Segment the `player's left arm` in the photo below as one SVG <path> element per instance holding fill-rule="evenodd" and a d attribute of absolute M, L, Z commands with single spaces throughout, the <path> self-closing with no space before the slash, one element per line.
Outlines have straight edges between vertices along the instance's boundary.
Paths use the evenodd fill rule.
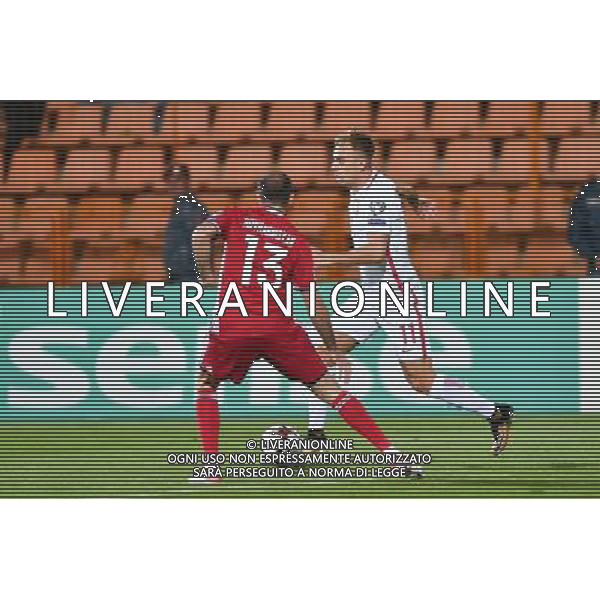
<path fill-rule="evenodd" d="M 213 251 L 215 241 L 220 234 L 220 230 L 215 220 L 209 219 L 200 224 L 194 231 L 193 236 L 193 247 L 196 264 L 196 267 L 200 275 L 202 282 L 209 285 L 214 285 L 217 281 L 217 274 L 214 270 Z"/>

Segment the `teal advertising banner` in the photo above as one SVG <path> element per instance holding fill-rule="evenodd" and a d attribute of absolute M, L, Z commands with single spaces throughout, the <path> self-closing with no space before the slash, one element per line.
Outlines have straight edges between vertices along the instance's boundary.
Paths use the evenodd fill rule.
<path fill-rule="evenodd" d="M 0 291 L 0 417 L 4 419 L 42 419 L 169 418 L 192 414 L 197 367 L 204 348 L 215 301 L 214 291 L 209 289 L 200 301 L 208 316 L 201 317 L 192 310 L 187 317 L 180 316 L 180 287 L 166 287 L 153 293 L 165 299 L 154 303 L 154 310 L 166 312 L 165 316 L 146 317 L 145 286 L 132 286 L 119 317 L 114 317 L 100 285 L 89 286 L 88 317 L 82 317 L 80 287 L 57 288 L 54 294 L 54 309 L 68 316 L 48 317 L 48 288 L 8 288 Z M 537 293 L 548 299 L 539 303 L 539 310 L 550 312 L 551 316 L 531 317 L 531 281 L 514 281 L 514 316 L 507 317 L 493 298 L 489 317 L 484 316 L 484 281 L 467 283 L 467 316 L 461 316 L 460 281 L 436 283 L 432 309 L 448 312 L 445 317 L 429 317 L 427 325 L 434 364 L 440 372 L 454 374 L 497 402 L 509 402 L 521 411 L 536 413 L 579 412 L 578 287 L 576 280 L 561 279 L 547 282 Z M 453 410 L 412 391 L 383 333 L 378 333 L 352 353 L 353 372 L 350 385 L 373 411 L 381 413 L 410 412 L 432 413 Z M 309 392 L 279 375 L 267 363 L 257 363 L 242 386 L 225 385 L 221 393 L 223 413 L 255 416 L 263 412 L 305 414 Z M 509 281 L 496 281 L 500 296 L 508 300 Z M 116 302 L 124 285 L 110 285 Z"/>

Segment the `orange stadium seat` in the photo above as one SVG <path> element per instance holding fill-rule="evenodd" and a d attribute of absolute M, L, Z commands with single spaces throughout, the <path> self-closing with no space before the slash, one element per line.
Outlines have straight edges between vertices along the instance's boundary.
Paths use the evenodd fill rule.
<path fill-rule="evenodd" d="M 545 228 L 566 231 L 570 220 L 570 214 L 571 204 L 575 197 L 578 190 L 574 187 L 566 187 L 546 186 L 539 191 L 539 226 Z"/>
<path fill-rule="evenodd" d="M 566 135 L 585 130 L 591 126 L 590 118 L 591 116 L 590 101 L 547 101 L 543 103 L 541 128 L 545 135 Z"/>
<path fill-rule="evenodd" d="M 134 258 L 131 274 L 131 279 L 137 281 L 143 282 L 152 281 L 158 282 L 167 280 L 168 276 L 164 264 L 164 260 L 161 254 L 150 254 L 143 252 Z"/>
<path fill-rule="evenodd" d="M 111 162 L 111 157 L 109 149 L 100 149 L 96 148 L 92 149 L 84 148 L 86 149 L 74 149 L 69 152 L 65 166 L 62 175 L 59 179 L 58 185 L 61 190 L 87 190 L 92 188 L 105 187 L 110 186 Z"/>
<path fill-rule="evenodd" d="M 52 188 L 56 185 L 57 168 L 55 151 L 50 149 L 21 149 L 16 151 L 13 157 L 7 182 L 5 187 L 6 191 L 25 194 Z"/>
<path fill-rule="evenodd" d="M 172 205 L 172 198 L 164 196 L 141 196 L 135 198 L 124 217 L 124 236 L 128 239 L 134 239 L 148 245 L 162 244 L 164 233 Z"/>
<path fill-rule="evenodd" d="M 569 276 L 574 277 L 586 275 L 586 263 L 569 245 L 563 233 L 551 236 L 530 236 L 527 241 L 524 259 L 524 267 L 529 275 L 533 277 L 548 276 Z"/>
<path fill-rule="evenodd" d="M 294 140 L 301 136 L 305 136 L 316 128 L 316 103 L 308 101 L 297 102 L 275 101 L 270 104 L 269 118 L 263 132 L 269 139 L 280 140 Z"/>
<path fill-rule="evenodd" d="M 26 285 L 38 285 L 47 284 L 48 281 L 53 279 L 53 263 L 49 258 L 33 257 L 26 262 L 24 266 L 24 271 L 20 278 L 20 283 Z"/>
<path fill-rule="evenodd" d="M 345 247 L 349 233 L 347 212 L 346 208 L 347 198 L 343 192 L 335 190 L 309 190 L 296 194 L 289 215 L 296 227 L 306 235 L 308 239 L 320 247 L 330 250 L 341 249 Z"/>
<path fill-rule="evenodd" d="M 178 164 L 183 164 L 188 166 L 190 171 L 190 179 L 192 187 L 197 187 L 214 186 L 219 174 L 219 166 L 216 148 L 212 147 L 194 146 L 195 147 L 180 148 L 175 150 L 174 162 Z"/>
<path fill-rule="evenodd" d="M 464 194 L 453 189 L 443 188 L 430 188 L 426 190 L 418 190 L 419 196 L 429 202 L 434 207 L 434 214 L 425 218 L 409 205 L 404 205 L 404 213 L 410 234 L 419 236 L 443 233 L 454 233 L 464 231 L 466 225 L 465 212 Z"/>
<path fill-rule="evenodd" d="M 15 254 L 11 254 L 7 255 L 0 255 L 0 259 L 2 266 L 0 270 L 0 286 L 13 285 L 18 285 L 21 283 L 23 267 L 22 258 Z"/>
<path fill-rule="evenodd" d="M 531 102 L 523 101 L 491 101 L 488 109 L 486 118 L 482 126 L 482 130 L 486 135 L 495 136 L 511 136 L 517 134 L 522 134 L 531 128 L 534 113 L 534 109 Z"/>
<path fill-rule="evenodd" d="M 218 181 L 218 185 L 225 188 L 235 188 L 248 189 L 253 188 L 259 178 L 273 170 L 272 150 L 270 146 L 242 146 L 231 148 L 228 153 L 225 164 L 222 170 Z"/>
<path fill-rule="evenodd" d="M 560 142 L 557 156 L 553 169 L 549 169 L 545 176 L 549 180 L 571 182 L 582 184 L 589 179 L 595 179 L 600 177 L 600 138 L 592 137 L 594 138 L 563 138 Z"/>
<path fill-rule="evenodd" d="M 0 198 L 0 251 L 12 251 L 17 244 L 16 227 L 17 217 L 16 208 L 12 200 L 13 199 Z M 4 256 L 1 260 L 3 265 Z"/>
<path fill-rule="evenodd" d="M 261 117 L 262 111 L 260 102 L 241 102 L 221 102 L 217 105 L 215 121 L 209 133 L 209 138 L 212 143 L 238 143 L 253 138 L 260 137 L 262 126 Z"/>
<path fill-rule="evenodd" d="M 530 142 L 526 140 L 513 139 L 509 139 L 504 142 L 499 160 L 489 175 L 489 180 L 507 183 L 521 184 L 526 182 L 533 176 L 532 163 L 532 150 Z"/>
<path fill-rule="evenodd" d="M 71 278 L 72 283 L 86 281 L 90 284 L 97 284 L 105 281 L 110 282 L 122 282 L 127 281 L 131 267 L 122 260 L 113 256 L 86 256 L 74 263 Z"/>
<path fill-rule="evenodd" d="M 500 232 L 520 232 L 533 230 L 536 226 L 536 204 L 529 188 L 519 191 L 513 188 L 495 187 L 491 188 L 487 187 L 474 190 L 469 190 L 468 194 L 473 196 L 480 209 L 483 223 L 486 228 Z"/>
<path fill-rule="evenodd" d="M 418 273 L 423 280 L 428 280 L 444 278 L 452 278 L 464 276 L 466 272 L 465 267 L 463 245 L 461 236 L 444 236 L 436 235 L 435 237 L 427 236 L 419 236 L 411 239 L 410 246 L 411 255 Z"/>
<path fill-rule="evenodd" d="M 519 249 L 519 245 L 516 238 L 504 234 L 499 236 L 490 235 L 486 236 L 486 241 L 484 254 L 482 262 L 482 271 L 480 275 L 486 279 L 501 278 L 512 278 L 527 275 L 527 273 L 523 266 L 523 257 Z"/>
<path fill-rule="evenodd" d="M 362 101 L 330 101 L 325 103 L 322 121 L 315 131 L 310 133 L 310 137 L 318 137 L 332 140 L 345 131 L 352 129 L 368 133 L 371 128 L 371 120 L 372 110 L 370 102 Z"/>
<path fill-rule="evenodd" d="M 225 193 L 209 192 L 202 195 L 201 200 L 203 204 L 211 214 L 215 214 L 225 209 L 237 205 L 237 200 L 236 196 Z"/>
<path fill-rule="evenodd" d="M 102 198 L 83 198 L 74 210 L 71 228 L 71 239 L 87 241 L 92 247 L 117 246 L 122 242 L 122 231 L 125 209 L 120 197 L 106 197 Z"/>
<path fill-rule="evenodd" d="M 209 103 L 196 101 L 176 101 L 174 102 L 168 102 L 166 109 L 162 118 L 163 122 L 158 138 L 165 138 L 172 139 L 179 144 L 202 143 L 207 141 L 209 137 L 208 132 Z"/>
<path fill-rule="evenodd" d="M 386 170 L 389 175 L 400 185 L 413 185 L 422 180 L 428 180 L 436 175 L 438 164 L 436 158 L 434 144 L 429 141 L 409 141 L 394 143 Z"/>
<path fill-rule="evenodd" d="M 18 239 L 32 241 L 35 250 L 48 250 L 61 241 L 56 236 L 62 219 L 66 233 L 66 225 L 69 208 L 66 198 L 54 198 L 40 197 L 38 198 L 28 198 L 15 225 L 15 234 Z"/>
<path fill-rule="evenodd" d="M 92 140 L 101 135 L 103 106 L 97 103 L 85 103 L 70 101 L 47 102 L 45 114 L 40 134 L 36 141 L 39 144 L 48 144 L 65 146 L 76 145 Z"/>
<path fill-rule="evenodd" d="M 376 138 L 398 138 L 420 132 L 425 126 L 425 118 L 424 103 L 421 101 L 382 101 L 377 112 L 377 117 L 374 129 L 374 134 Z"/>
<path fill-rule="evenodd" d="M 138 142 L 147 137 L 151 136 L 153 129 L 156 105 L 156 101 L 148 101 L 144 102 L 116 102 L 111 109 L 107 127 L 104 135 L 94 141 L 110 145 L 119 145 Z"/>
<path fill-rule="evenodd" d="M 429 181 L 446 185 L 466 184 L 482 178 L 490 174 L 492 167 L 490 140 L 468 140 L 456 139 L 450 141 L 447 146 L 444 158 L 439 169 L 434 170 L 429 177 Z"/>
<path fill-rule="evenodd" d="M 434 103 L 432 119 L 430 125 L 429 132 L 437 136 L 446 136 L 451 137 L 461 135 L 465 135 L 478 128 L 481 123 L 480 102 L 476 101 L 436 101 Z"/>
<path fill-rule="evenodd" d="M 326 145 L 308 144 L 305 145 L 294 145 L 286 146 L 283 151 L 277 169 L 286 173 L 291 177 L 294 185 L 300 187 L 315 183 L 325 185 L 334 183 L 330 170 L 330 159 Z"/>
<path fill-rule="evenodd" d="M 165 172 L 164 157 L 163 150 L 155 148 L 132 148 L 121 150 L 118 159 L 114 185 L 119 188 L 136 188 L 155 187 L 162 186 Z"/>

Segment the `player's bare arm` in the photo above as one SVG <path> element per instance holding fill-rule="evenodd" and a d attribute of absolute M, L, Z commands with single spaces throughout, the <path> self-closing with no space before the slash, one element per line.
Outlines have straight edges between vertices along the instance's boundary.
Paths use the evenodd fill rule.
<path fill-rule="evenodd" d="M 368 243 L 344 252 L 329 253 L 325 253 L 318 251 L 314 252 L 314 257 L 315 263 L 319 266 L 339 265 L 352 266 L 377 265 L 385 262 L 389 241 L 389 234 L 385 233 L 374 233 L 368 238 Z"/>
<path fill-rule="evenodd" d="M 214 259 L 213 255 L 214 243 L 219 236 L 220 232 L 218 227 L 214 221 L 206 221 L 194 230 L 193 239 L 193 246 L 197 269 L 204 283 L 210 285 L 216 284 L 217 280 L 217 274 L 214 269 Z"/>

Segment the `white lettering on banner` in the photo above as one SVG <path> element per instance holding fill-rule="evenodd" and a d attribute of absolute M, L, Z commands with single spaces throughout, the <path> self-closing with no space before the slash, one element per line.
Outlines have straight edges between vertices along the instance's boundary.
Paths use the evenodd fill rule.
<path fill-rule="evenodd" d="M 183 401 L 188 375 L 188 364 L 186 352 L 180 339 L 166 327 L 141 325 L 124 328 L 115 333 L 103 346 L 99 353 L 97 361 L 97 383 L 108 399 L 120 404 L 140 406 L 172 405 Z M 166 371 L 173 373 L 180 372 L 181 376 L 175 385 L 157 387 L 138 387 L 129 380 L 130 375 Z M 139 358 L 130 355 L 133 347 L 140 344 L 152 345 L 159 351 L 157 356 Z"/>
<path fill-rule="evenodd" d="M 552 284 L 547 281 L 545 282 L 532 282 L 531 287 L 531 317 L 550 317 L 551 315 L 550 311 L 539 311 L 537 306 L 539 302 L 547 302 L 550 298 L 547 296 L 542 296 L 538 295 L 538 289 L 543 287 L 550 288 Z"/>
<path fill-rule="evenodd" d="M 101 285 L 104 291 L 105 296 L 110 306 L 111 312 L 114 317 L 119 317 L 122 311 L 126 300 L 129 294 L 131 287 L 131 282 L 127 282 L 124 287 L 119 298 L 118 304 L 116 306 L 115 304 L 113 296 L 109 286 L 107 282 L 102 282 Z"/>
<path fill-rule="evenodd" d="M 504 301 L 494 284 L 491 282 L 486 281 L 484 284 L 484 317 L 491 317 L 491 296 L 493 296 L 506 317 L 514 317 L 514 282 L 508 282 L 508 302 Z"/>
<path fill-rule="evenodd" d="M 26 330 L 16 334 L 9 343 L 8 352 L 9 360 L 28 375 L 41 379 L 52 387 L 50 389 L 14 386 L 7 388 L 8 404 L 15 406 L 61 407 L 74 405 L 84 400 L 89 392 L 90 382 L 84 371 L 77 365 L 65 358 L 56 356 L 46 346 L 50 344 L 75 346 L 78 356 L 87 342 L 87 333 L 84 329 L 72 328 L 40 327 Z"/>

